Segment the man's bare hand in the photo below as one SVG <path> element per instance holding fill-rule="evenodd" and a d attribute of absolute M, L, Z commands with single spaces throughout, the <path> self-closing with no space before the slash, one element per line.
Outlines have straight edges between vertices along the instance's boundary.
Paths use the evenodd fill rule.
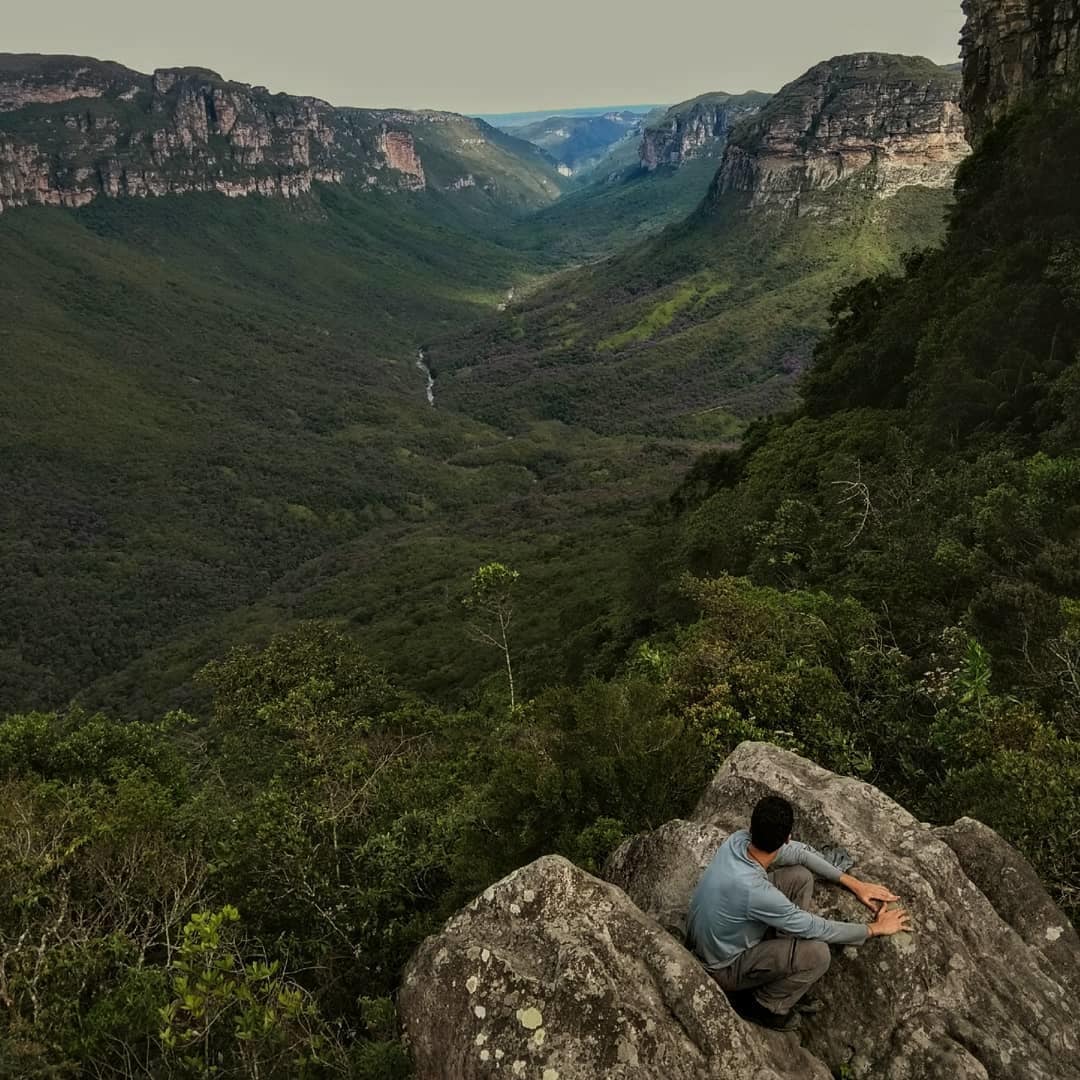
<path fill-rule="evenodd" d="M 882 885 L 858 881 L 853 881 L 849 887 L 853 894 L 867 907 L 877 915 L 889 902 L 897 902 L 900 898 L 891 891 Z"/>
<path fill-rule="evenodd" d="M 870 926 L 870 932 L 872 936 L 890 936 L 897 933 L 910 930 L 910 917 L 904 909 L 900 908 L 889 909 L 884 906 L 878 913 L 876 918 Z"/>

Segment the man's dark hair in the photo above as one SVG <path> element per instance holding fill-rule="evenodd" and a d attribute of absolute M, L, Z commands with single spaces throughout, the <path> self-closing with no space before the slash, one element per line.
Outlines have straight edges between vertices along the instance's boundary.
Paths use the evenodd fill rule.
<path fill-rule="evenodd" d="M 750 828 L 751 841 L 756 849 L 771 854 L 780 848 L 790 837 L 794 819 L 794 812 L 790 803 L 783 798 L 768 796 L 758 801 L 752 813 Z"/>

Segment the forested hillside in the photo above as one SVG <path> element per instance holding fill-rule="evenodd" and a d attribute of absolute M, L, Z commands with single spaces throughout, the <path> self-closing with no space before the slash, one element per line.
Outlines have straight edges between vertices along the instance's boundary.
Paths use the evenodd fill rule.
<path fill-rule="evenodd" d="M 545 269 L 506 244 L 506 218 L 471 229 L 439 193 L 396 195 L 317 187 L 311 200 L 227 202 L 218 195 L 13 212 L 0 216 L 0 305 L 5 361 L 3 534 L 6 715 L 0 731 L 0 1074 L 29 1078 L 409 1077 L 393 1002 L 407 958 L 458 907 L 507 871 L 554 852 L 593 872 L 625 837 L 686 815 L 720 762 L 744 739 L 765 740 L 877 785 L 925 822 L 976 816 L 1025 852 L 1062 908 L 1080 916 L 1080 223 L 1080 97 L 1066 80 L 1046 91 L 1041 66 L 994 116 L 982 77 L 1005 69 L 981 35 L 966 42 L 971 156 L 961 163 L 944 233 L 945 189 L 887 183 L 931 146 L 962 156 L 940 69 L 900 64 L 903 92 L 924 105 L 932 139 L 850 176 L 766 191 L 762 177 L 810 175 L 797 139 L 780 169 L 750 172 L 754 190 L 721 191 L 666 236 L 493 311 L 508 289 Z M 758 195 L 778 191 L 822 208 L 821 215 L 748 214 Z M 94 678 L 103 710 L 64 706 L 71 686 Z M 433 410 L 415 359 L 422 344 L 436 376 Z M 867 63 L 859 57 L 840 76 L 863 96 Z M 169 697 L 198 666 L 197 687 Z M 664 491 L 648 519 L 631 515 Z M 690 451 L 710 448 L 682 479 Z M 1039 20 L 1028 57 L 1045 45 Z"/>
<path fill-rule="evenodd" d="M 748 419 L 789 407 L 795 401 L 794 384 L 826 326 L 829 299 L 839 287 L 898 267 L 902 255 L 940 240 L 955 167 L 966 155 L 957 76 L 920 57 L 861 54 L 824 61 L 783 88 L 770 100 L 763 95 L 713 95 L 677 108 L 651 132 L 653 160 L 677 157 L 679 168 L 661 164 L 614 195 L 575 193 L 537 214 L 530 222 L 563 222 L 574 209 L 602 221 L 636 192 L 643 200 L 692 189 L 692 177 L 714 174 L 709 190 L 688 216 L 655 238 L 568 274 L 464 334 L 433 343 L 431 362 L 443 379 L 445 401 L 487 420 L 512 421 L 537 415 L 600 430 L 710 439 L 733 438 Z M 719 123 L 723 136 L 697 145 Z"/>

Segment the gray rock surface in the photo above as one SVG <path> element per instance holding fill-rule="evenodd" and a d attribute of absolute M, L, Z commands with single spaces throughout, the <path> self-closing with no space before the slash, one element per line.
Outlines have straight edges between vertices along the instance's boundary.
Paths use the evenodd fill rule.
<path fill-rule="evenodd" d="M 752 208 L 804 215 L 832 214 L 832 200 L 820 195 L 842 182 L 858 185 L 878 198 L 888 198 L 906 187 L 951 188 L 958 165 L 969 153 L 960 106 L 960 76 L 924 58 L 875 53 L 840 56 L 818 64 L 780 90 L 759 113 L 732 132 L 710 194 L 713 201 L 729 193 L 746 194 Z"/>
<path fill-rule="evenodd" d="M 419 1080 L 460 1080 L 483 1077 L 522 1077 L 531 1080 L 626 1080 L 649 1077 L 666 1080 L 829 1080 L 829 1070 L 799 1049 L 796 1037 L 758 1031 L 737 1018 L 723 993 L 684 949 L 617 889 L 557 857 L 545 857 L 517 871 L 490 888 L 421 946 L 406 969 L 398 1006 L 413 1051 Z"/>
<path fill-rule="evenodd" d="M 757 799 L 772 793 L 787 798 L 797 807 L 796 837 L 817 847 L 840 843 L 855 857 L 854 876 L 892 887 L 912 915 L 914 932 L 840 951 L 819 991 L 827 1009 L 806 1030 L 805 1045 L 835 1070 L 846 1065 L 853 1076 L 889 1080 L 954 1076 L 988 1077 L 992 1080 L 1059 1080 L 1080 1077 L 1080 1010 L 1058 963 L 1029 945 L 965 872 L 953 849 L 935 832 L 871 785 L 832 774 L 800 757 L 767 744 L 746 743 L 730 755 L 705 792 L 692 818 L 726 831 L 744 826 Z M 834 918 L 865 921 L 869 914 L 845 891 L 822 884 L 815 895 L 821 913 Z M 1044 911 L 1053 904 L 1032 872 L 1024 895 L 1012 905 Z M 997 849 L 1013 850 L 989 830 Z"/>
<path fill-rule="evenodd" d="M 542 858 L 493 886 L 420 947 L 407 969 L 399 1004 L 421 1080 L 513 1075 L 546 1080 L 726 1078 L 730 1080 L 843 1076 L 871 1080 L 1080 1080 L 1080 1012 L 1072 982 L 1076 938 L 1021 856 L 985 827 L 967 820 L 940 831 L 921 823 L 873 786 L 835 775 L 775 746 L 747 742 L 730 756 L 707 788 L 691 821 L 675 821 L 621 846 L 605 869 L 623 888 L 597 880 L 559 857 Z M 679 930 L 695 880 L 723 835 L 745 825 L 755 801 L 765 794 L 781 794 L 797 806 L 796 837 L 817 846 L 842 845 L 856 858 L 855 875 L 893 887 L 913 916 L 913 932 L 834 952 L 834 963 L 817 991 L 825 1010 L 804 1022 L 801 1038 L 764 1031 L 741 1021 L 693 957 L 646 912 Z M 818 911 L 832 917 L 868 922 L 870 915 L 846 891 L 822 883 L 814 897 Z M 1062 930 L 1050 943 L 1046 930 Z"/>
<path fill-rule="evenodd" d="M 685 935 L 688 900 L 702 873 L 728 834 L 725 830 L 697 822 L 675 820 L 649 833 L 640 834 L 624 842 L 609 858 L 604 868 L 603 877 L 624 890 L 638 907 L 681 941 Z"/>
<path fill-rule="evenodd" d="M 1080 994 L 1080 936 L 1063 913 L 1046 892 L 1030 862 L 1018 851 L 981 822 L 966 817 L 949 826 L 936 829 L 935 833 L 956 853 L 965 874 L 984 894 L 998 913 L 1029 946 L 1042 954 L 1060 977 L 1075 993 Z"/>
<path fill-rule="evenodd" d="M 679 168 L 695 157 L 718 156 L 723 152 L 729 133 L 735 125 L 756 114 L 769 99 L 769 95 L 752 92 L 736 95 L 719 92 L 705 95 L 673 106 L 658 120 L 643 132 L 639 155 L 642 167 L 649 172 L 664 166 Z"/>
<path fill-rule="evenodd" d="M 967 17 L 962 36 L 964 90 L 963 105 L 969 136 L 975 141 L 1036 87 L 1050 95 L 1075 90 L 1080 72 L 1080 3 L 1076 0 L 963 0 L 963 8 Z"/>

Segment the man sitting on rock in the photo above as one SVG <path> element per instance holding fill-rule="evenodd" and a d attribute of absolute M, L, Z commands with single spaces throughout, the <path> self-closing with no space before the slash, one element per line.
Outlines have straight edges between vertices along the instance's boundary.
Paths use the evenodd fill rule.
<path fill-rule="evenodd" d="M 801 1001 L 809 989 L 824 975 L 830 964 L 829 944 L 860 945 L 870 937 L 887 936 L 909 928 L 909 917 L 903 909 L 888 910 L 889 903 L 900 899 L 884 886 L 862 882 L 842 872 L 807 845 L 790 841 L 794 817 L 792 805 L 779 797 L 765 797 L 754 807 L 749 831 L 740 830 L 728 837 L 711 861 L 693 895 L 688 914 L 687 940 L 710 974 L 730 996 L 742 1016 L 768 1027 L 785 1031 L 798 1027 L 800 1013 L 817 1012 L 819 1004 Z M 832 921 L 809 913 L 808 909 L 816 875 L 846 887 L 877 916 L 871 924 Z"/>

